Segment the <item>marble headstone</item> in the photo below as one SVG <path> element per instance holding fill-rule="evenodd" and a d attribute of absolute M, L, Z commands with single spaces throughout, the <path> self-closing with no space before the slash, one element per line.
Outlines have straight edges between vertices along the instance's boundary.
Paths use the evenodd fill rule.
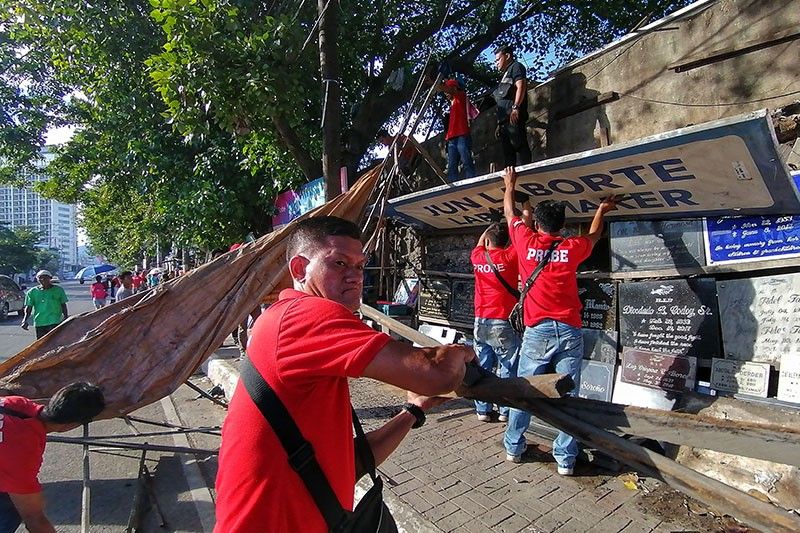
<path fill-rule="evenodd" d="M 611 257 L 612 271 L 653 270 L 668 268 L 693 267 L 705 265 L 703 226 L 701 220 L 680 220 L 676 221 L 643 221 L 611 222 L 610 227 Z"/>
<path fill-rule="evenodd" d="M 777 398 L 780 400 L 800 404 L 800 352 L 792 352 L 784 355 L 778 381 L 778 389 Z"/>
<path fill-rule="evenodd" d="M 452 321 L 468 323 L 473 323 L 474 319 L 474 292 L 475 282 L 472 280 L 452 280 L 452 287 L 451 304 L 449 316 Z"/>
<path fill-rule="evenodd" d="M 583 360 L 582 363 L 580 387 L 579 386 L 578 397 L 609 402 L 611 402 L 614 378 L 615 365 L 596 361 Z"/>
<path fill-rule="evenodd" d="M 764 363 L 756 363 L 714 358 L 712 362 L 711 383 L 712 388 L 723 391 L 758 396 L 764 398 L 768 397 L 771 365 Z"/>
<path fill-rule="evenodd" d="M 618 332 L 611 330 L 597 330 L 584 328 L 582 331 L 584 346 L 583 358 L 605 363 L 615 363 L 617 358 L 618 344 Z"/>
<path fill-rule="evenodd" d="M 725 358 L 743 361 L 763 362 L 781 368 L 781 355 L 793 352 L 800 352 L 800 282 L 800 273 L 756 278 L 719 281 L 717 285 L 722 334 Z"/>
<path fill-rule="evenodd" d="M 449 319 L 451 289 L 450 283 L 444 280 L 424 279 L 421 283 L 418 300 L 418 314 L 425 317 L 445 320 Z"/>
<path fill-rule="evenodd" d="M 616 330 L 616 311 L 617 307 L 615 283 L 609 280 L 578 279 L 578 294 L 583 306 L 582 315 L 582 327 L 601 330 Z"/>
<path fill-rule="evenodd" d="M 626 383 L 678 393 L 694 387 L 696 375 L 696 358 L 676 355 L 672 355 L 625 348 L 622 353 L 621 370 L 621 380 Z"/>

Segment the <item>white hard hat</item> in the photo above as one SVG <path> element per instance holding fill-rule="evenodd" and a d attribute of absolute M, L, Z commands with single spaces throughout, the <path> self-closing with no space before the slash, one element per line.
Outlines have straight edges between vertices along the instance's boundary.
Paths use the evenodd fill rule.
<path fill-rule="evenodd" d="M 37 279 L 42 276 L 46 276 L 51 278 L 54 276 L 47 270 L 41 270 L 36 273 L 36 277 Z"/>

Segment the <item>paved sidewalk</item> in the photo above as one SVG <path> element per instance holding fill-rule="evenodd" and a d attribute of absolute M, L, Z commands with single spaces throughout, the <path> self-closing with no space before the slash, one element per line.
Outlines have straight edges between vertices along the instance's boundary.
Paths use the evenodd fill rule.
<path fill-rule="evenodd" d="M 619 475 L 579 462 L 575 478 L 558 476 L 548 444 L 529 435 L 529 451 L 523 464 L 506 462 L 502 439 L 505 423 L 479 423 L 471 402 L 454 400 L 429 413 L 426 425 L 410 434 L 396 451 L 379 469 L 386 481 L 390 507 L 403 531 L 462 532 L 515 532 L 519 531 L 572 533 L 593 532 L 610 533 L 724 531 L 723 524 L 697 504 L 658 481 L 625 472 Z M 351 394 L 354 407 L 367 430 L 377 427 L 396 413 L 404 400 L 396 389 L 368 379 L 351 380 Z M 213 361 L 207 371 L 212 381 L 222 385 L 230 395 L 237 377 L 235 360 Z"/>

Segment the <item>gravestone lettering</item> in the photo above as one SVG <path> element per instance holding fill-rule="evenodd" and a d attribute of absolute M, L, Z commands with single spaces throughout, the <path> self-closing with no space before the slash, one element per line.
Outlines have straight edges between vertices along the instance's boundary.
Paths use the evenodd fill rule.
<path fill-rule="evenodd" d="M 612 397 L 615 365 L 611 364 L 594 361 L 582 360 L 581 379 L 578 394 L 579 397 L 583 398 L 610 402 Z"/>
<path fill-rule="evenodd" d="M 655 389 L 621 381 L 622 369 L 620 365 L 617 369 L 612 398 L 612 403 L 665 410 L 672 410 L 681 395 L 677 393 L 660 389 Z"/>
<path fill-rule="evenodd" d="M 720 355 L 718 314 L 715 281 L 709 278 L 625 283 L 619 285 L 620 341 L 621 346 L 670 354 L 709 358 Z"/>
<path fill-rule="evenodd" d="M 474 286 L 475 284 L 473 280 L 454 280 L 452 283 L 452 291 L 450 313 L 450 320 L 458 322 L 473 323 L 474 319 Z"/>
<path fill-rule="evenodd" d="M 709 264 L 731 263 L 776 258 L 800 257 L 800 216 L 758 216 L 756 217 L 711 217 L 705 220 L 706 234 L 706 252 Z"/>
<path fill-rule="evenodd" d="M 616 330 L 616 313 L 617 309 L 616 286 L 612 281 L 608 280 L 578 279 L 578 294 L 583 306 L 582 315 L 582 327 L 601 330 Z"/>
<path fill-rule="evenodd" d="M 768 363 L 781 369 L 781 354 L 800 351 L 800 322 L 797 318 L 800 314 L 800 273 L 745 279 L 719 281 L 717 285 L 725 359 Z"/>
<path fill-rule="evenodd" d="M 778 390 L 777 397 L 779 400 L 796 403 L 800 403 L 800 352 L 784 353 L 778 381 Z"/>
<path fill-rule="evenodd" d="M 445 280 L 426 279 L 422 281 L 418 301 L 419 305 L 418 312 L 420 316 L 445 320 L 449 320 L 450 301 L 451 291 L 449 282 Z"/>
<path fill-rule="evenodd" d="M 679 221 L 643 221 L 611 222 L 610 227 L 611 257 L 612 271 L 673 268 L 705 266 L 703 227 L 701 220 L 681 220 Z"/>
<path fill-rule="evenodd" d="M 623 382 L 674 392 L 680 392 L 693 387 L 696 374 L 696 358 L 650 352 L 626 348 L 622 352 L 621 377 Z"/>
<path fill-rule="evenodd" d="M 615 363 L 617 358 L 618 344 L 618 332 L 611 330 L 604 330 L 582 329 L 584 349 L 583 358 L 586 359 L 606 363 Z"/>
<path fill-rule="evenodd" d="M 765 363 L 756 363 L 714 358 L 712 364 L 711 387 L 717 390 L 752 395 L 766 398 L 768 394 L 770 374 L 770 365 Z"/>

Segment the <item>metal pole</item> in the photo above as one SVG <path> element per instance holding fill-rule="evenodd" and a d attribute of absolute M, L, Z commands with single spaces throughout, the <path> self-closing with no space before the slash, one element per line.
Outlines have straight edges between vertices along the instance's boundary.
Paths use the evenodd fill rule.
<path fill-rule="evenodd" d="M 88 533 L 90 522 L 90 489 L 89 485 L 90 475 L 89 446 L 88 441 L 83 447 L 83 481 L 82 496 L 81 519 L 81 533 Z M 88 439 L 89 435 L 89 426 L 87 422 L 83 426 L 83 435 L 84 439 Z"/>

